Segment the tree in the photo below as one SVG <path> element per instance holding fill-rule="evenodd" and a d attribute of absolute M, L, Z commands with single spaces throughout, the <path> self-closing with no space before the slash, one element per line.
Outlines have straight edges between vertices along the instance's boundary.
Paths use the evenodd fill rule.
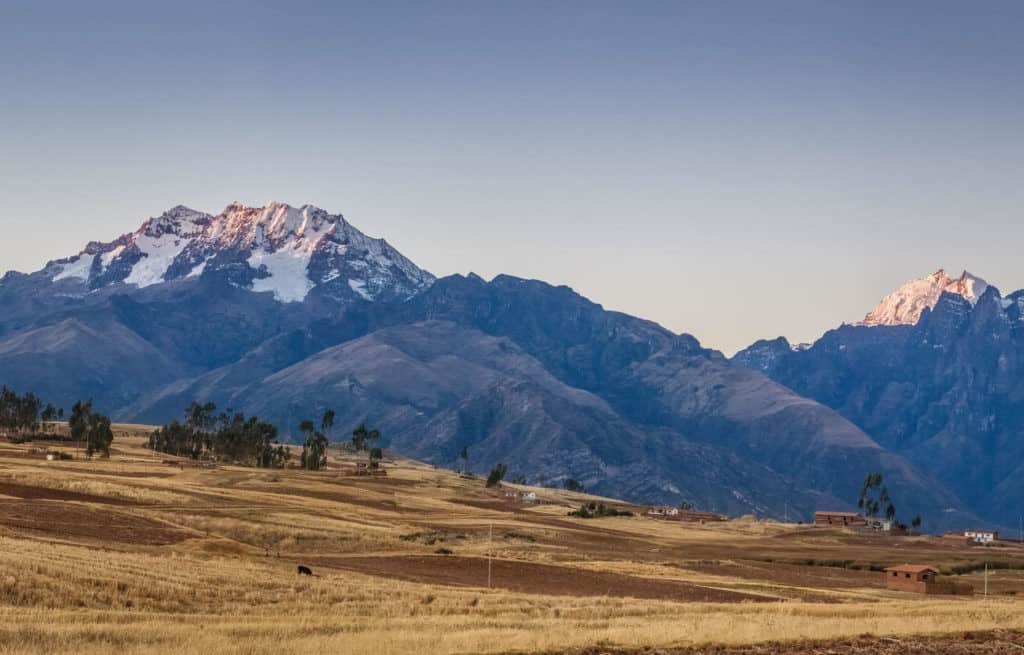
<path fill-rule="evenodd" d="M 113 440 L 113 435 L 111 427 L 111 420 L 106 416 L 96 413 L 91 413 L 88 418 L 87 423 L 88 423 L 86 440 L 87 444 L 86 449 L 86 456 L 90 458 L 95 454 L 98 453 L 105 457 L 110 457 L 110 446 Z"/>
<path fill-rule="evenodd" d="M 193 401 L 186 411 L 186 423 L 196 431 L 206 431 L 211 429 L 215 422 L 214 412 L 216 411 L 216 405 L 211 402 L 201 405 L 197 402 Z"/>
<path fill-rule="evenodd" d="M 379 464 L 383 458 L 383 453 L 382 449 L 378 447 L 373 447 L 369 452 L 369 467 L 373 469 L 379 468 Z"/>
<path fill-rule="evenodd" d="M 56 420 L 57 416 L 57 410 L 51 403 L 47 403 L 40 415 L 41 420 L 48 423 Z"/>
<path fill-rule="evenodd" d="M 26 432 L 35 433 L 39 428 L 39 416 L 42 403 L 36 395 L 30 392 L 20 395 L 5 386 L 0 389 L 0 433 L 7 435 L 12 433 L 19 434 Z"/>
<path fill-rule="evenodd" d="M 352 433 L 351 443 L 353 447 L 357 452 L 370 449 L 372 443 L 379 439 L 381 435 L 380 431 L 376 429 L 368 430 L 365 423 L 360 423 Z"/>
<path fill-rule="evenodd" d="M 85 402 L 79 401 L 72 406 L 71 415 L 68 422 L 70 434 L 72 440 L 80 443 L 84 449 L 88 434 L 93 403 L 91 399 Z"/>
<path fill-rule="evenodd" d="M 468 469 L 468 462 L 469 454 L 468 447 L 464 446 L 461 450 L 460 454 L 460 458 L 462 461 L 462 474 L 465 475 Z"/>
<path fill-rule="evenodd" d="M 922 522 L 921 518 L 918 514 L 912 521 L 911 526 L 916 530 L 920 527 Z"/>
<path fill-rule="evenodd" d="M 325 410 L 325 412 L 321 420 L 321 430 L 324 434 L 329 436 L 330 432 L 334 425 L 335 417 L 335 412 L 331 409 Z"/>
<path fill-rule="evenodd" d="M 498 463 L 492 470 L 488 476 L 486 483 L 486 487 L 489 488 L 499 485 L 504 478 L 508 468 L 502 463 Z"/>
<path fill-rule="evenodd" d="M 326 467 L 327 461 L 326 453 L 328 444 L 328 440 L 324 434 L 316 429 L 312 420 L 306 419 L 301 422 L 300 430 L 305 436 L 301 458 L 302 467 L 307 470 L 316 471 Z"/>
<path fill-rule="evenodd" d="M 694 504 L 688 501 L 684 500 L 680 502 L 679 509 L 683 511 L 692 511 L 694 508 Z"/>
<path fill-rule="evenodd" d="M 585 491 L 585 487 L 581 482 L 573 478 L 569 478 L 564 481 L 563 485 L 565 489 L 570 491 L 583 493 Z"/>
<path fill-rule="evenodd" d="M 895 518 L 896 510 L 891 500 L 887 487 L 883 485 L 883 478 L 881 473 L 876 472 L 867 474 L 862 484 L 858 505 L 868 517 L 876 516 L 884 506 L 886 516 L 890 521 Z"/>

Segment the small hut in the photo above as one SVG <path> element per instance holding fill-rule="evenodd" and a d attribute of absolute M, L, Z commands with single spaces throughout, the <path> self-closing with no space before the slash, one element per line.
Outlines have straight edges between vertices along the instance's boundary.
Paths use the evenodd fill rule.
<path fill-rule="evenodd" d="M 969 595 L 973 593 L 973 588 L 968 584 L 938 581 L 939 571 L 931 566 L 905 564 L 898 566 L 890 567 L 885 569 L 886 581 L 887 588 L 891 590 L 932 595 L 946 594 L 959 595 Z"/>

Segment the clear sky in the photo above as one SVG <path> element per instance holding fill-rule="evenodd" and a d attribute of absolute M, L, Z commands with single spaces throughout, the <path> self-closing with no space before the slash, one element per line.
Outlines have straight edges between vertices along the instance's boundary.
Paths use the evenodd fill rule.
<path fill-rule="evenodd" d="M 706 345 L 731 352 L 762 336 L 810 340 L 843 321 L 857 320 L 898 283 L 942 268 L 972 270 L 1007 292 L 1023 286 L 1024 204 L 1024 2 L 556 2 L 274 3 L 6 2 L 0 11 L 0 270 L 37 270 L 47 260 L 77 253 L 89 239 L 109 240 L 178 203 L 215 213 L 231 201 L 312 203 L 344 215 L 369 235 L 382 236 L 433 273 L 511 274 L 570 285 L 597 302 L 694 334 Z"/>

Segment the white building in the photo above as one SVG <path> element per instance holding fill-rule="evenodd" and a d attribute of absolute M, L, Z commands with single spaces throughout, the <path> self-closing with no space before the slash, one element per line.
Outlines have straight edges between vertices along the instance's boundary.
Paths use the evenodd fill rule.
<path fill-rule="evenodd" d="M 977 543 L 991 543 L 998 540 L 998 531 L 992 530 L 966 530 L 963 536 Z"/>

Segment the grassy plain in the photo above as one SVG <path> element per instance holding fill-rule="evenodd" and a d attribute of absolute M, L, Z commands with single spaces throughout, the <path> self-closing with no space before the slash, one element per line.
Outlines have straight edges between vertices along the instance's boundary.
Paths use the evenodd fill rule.
<path fill-rule="evenodd" d="M 845 638 L 871 633 L 880 637 L 1024 629 L 1024 548 L 1008 545 L 968 548 L 925 537 L 890 538 L 745 519 L 701 525 L 628 517 L 577 519 L 566 513 L 591 497 L 559 490 L 537 489 L 542 504 L 522 504 L 475 480 L 406 460 L 389 462 L 387 478 L 354 477 L 351 457 L 333 452 L 329 471 L 178 467 L 144 448 L 143 426 L 119 426 L 111 460 L 46 461 L 45 450 L 62 445 L 0 443 L 0 654 L 55 653 L 415 653 L 419 654 L 564 652 L 573 649 L 655 647 Z M 973 569 L 986 560 L 1005 566 L 989 575 L 989 597 L 920 597 L 886 590 L 879 567 L 908 562 L 934 564 L 947 571 Z M 982 589 L 981 573 L 972 570 L 959 577 Z M 315 577 L 296 576 L 298 563 L 312 567 Z"/>

